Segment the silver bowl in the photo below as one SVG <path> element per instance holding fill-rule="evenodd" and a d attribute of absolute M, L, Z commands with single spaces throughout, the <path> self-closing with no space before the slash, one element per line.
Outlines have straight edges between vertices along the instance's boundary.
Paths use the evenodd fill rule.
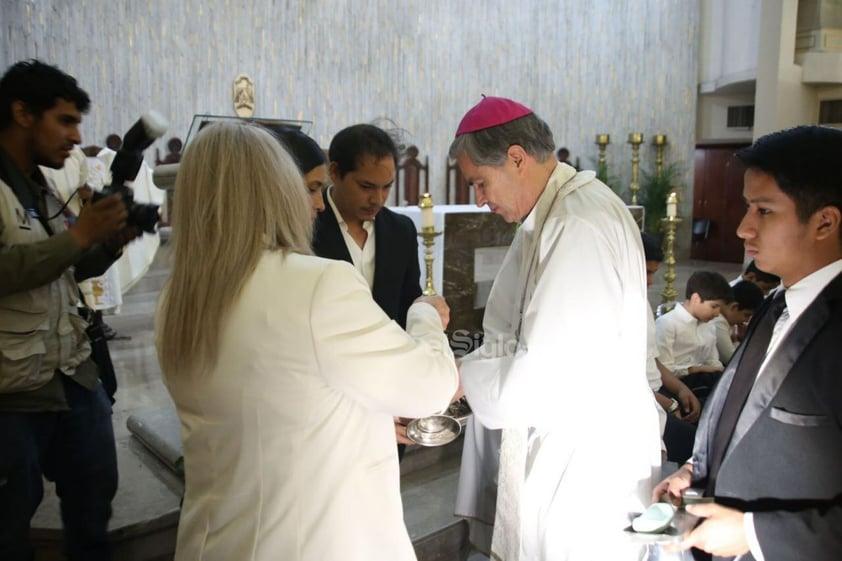
<path fill-rule="evenodd" d="M 433 415 L 431 416 L 415 419 L 407 425 L 407 435 L 410 440 L 420 445 L 430 447 L 441 446 L 449 443 L 456 439 L 461 433 L 461 423 L 456 419 L 446 415 Z"/>

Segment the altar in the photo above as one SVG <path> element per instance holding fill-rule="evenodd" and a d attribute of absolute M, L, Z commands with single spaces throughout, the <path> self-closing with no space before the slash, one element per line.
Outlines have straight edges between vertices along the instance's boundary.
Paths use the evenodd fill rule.
<path fill-rule="evenodd" d="M 451 320 L 447 332 L 452 335 L 455 331 L 464 331 L 470 336 L 481 333 L 484 310 L 491 287 L 516 230 L 516 225 L 508 223 L 485 207 L 479 208 L 474 205 L 438 205 L 433 207 L 433 222 L 435 231 L 442 233 L 436 237 L 432 248 L 433 262 L 432 280 L 435 291 L 446 298 L 451 309 Z M 421 231 L 421 209 L 416 206 L 390 207 L 392 211 L 406 216 L 413 220 L 417 230 Z M 418 255 L 422 290 L 426 281 L 425 246 L 419 235 Z"/>

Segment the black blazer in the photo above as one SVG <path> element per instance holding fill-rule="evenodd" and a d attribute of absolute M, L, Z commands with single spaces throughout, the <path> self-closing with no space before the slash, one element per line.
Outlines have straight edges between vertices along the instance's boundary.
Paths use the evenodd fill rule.
<path fill-rule="evenodd" d="M 757 381 L 744 407 L 716 479 L 714 494 L 718 502 L 753 514 L 756 533 L 766 561 L 805 559 L 825 560 L 842 559 L 842 277 L 841 273 L 829 283 L 797 320 L 770 359 L 763 374 Z M 704 486 L 707 477 L 708 461 L 717 422 L 743 349 L 741 345 L 708 402 L 699 425 L 694 452 L 694 485 Z M 747 336 L 751 337 L 760 316 L 767 311 L 770 298 L 758 313 Z M 754 556 L 748 555 L 740 559 L 752 560 Z"/>
<path fill-rule="evenodd" d="M 374 299 L 389 317 L 405 328 L 407 311 L 415 299 L 421 295 L 417 232 L 411 219 L 393 212 L 386 208 L 382 208 L 375 217 L 375 266 L 372 292 Z M 314 227 L 314 233 L 312 246 L 315 254 L 321 257 L 353 263 L 335 215 L 324 193 L 326 210 L 318 213 Z"/>

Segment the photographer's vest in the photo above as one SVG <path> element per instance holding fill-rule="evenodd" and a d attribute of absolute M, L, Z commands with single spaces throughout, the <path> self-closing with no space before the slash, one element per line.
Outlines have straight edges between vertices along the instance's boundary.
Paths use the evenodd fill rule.
<path fill-rule="evenodd" d="M 0 393 L 34 390 L 49 382 L 58 368 L 66 375 L 73 375 L 76 367 L 90 355 L 90 348 L 85 334 L 86 322 L 75 312 L 78 294 L 71 266 L 57 279 L 43 286 L 0 297 Z M 7 247 L 32 243 L 48 239 L 49 235 L 39 220 L 23 207 L 11 188 L 0 179 L 0 216 L 3 226 L 0 236 L 0 245 Z M 66 230 L 61 214 L 48 223 L 55 233 Z M 55 215 L 60 207 L 51 197 L 47 197 L 47 215 Z"/>

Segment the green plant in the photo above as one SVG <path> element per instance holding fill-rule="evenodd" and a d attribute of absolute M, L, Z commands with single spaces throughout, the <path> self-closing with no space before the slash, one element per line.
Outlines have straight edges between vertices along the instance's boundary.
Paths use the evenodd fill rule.
<path fill-rule="evenodd" d="M 655 232 L 660 230 L 660 220 L 666 215 L 666 199 L 670 191 L 674 190 L 679 187 L 677 183 L 683 174 L 683 165 L 678 162 L 663 165 L 660 173 L 649 173 L 642 170 L 642 180 L 638 198 L 641 205 L 645 207 L 646 221 L 645 231 Z"/>
<path fill-rule="evenodd" d="M 591 159 L 591 163 L 596 172 L 596 177 L 610 188 L 619 196 L 622 198 L 622 192 L 621 181 L 617 176 L 611 175 L 608 164 L 599 165 L 595 160 Z"/>

